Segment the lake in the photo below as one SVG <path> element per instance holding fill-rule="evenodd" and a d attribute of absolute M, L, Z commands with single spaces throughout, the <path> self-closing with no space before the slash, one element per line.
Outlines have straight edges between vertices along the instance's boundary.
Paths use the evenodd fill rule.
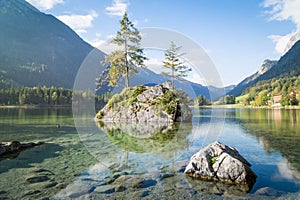
<path fill-rule="evenodd" d="M 194 110 L 193 123 L 183 123 L 170 127 L 159 124 L 96 124 L 93 120 L 92 115 L 77 116 L 74 122 L 71 108 L 43 109 L 23 109 L 13 108 L 7 109 L 1 108 L 0 113 L 0 142 L 16 140 L 22 142 L 45 141 L 46 144 L 26 150 L 20 153 L 0 158 L 0 199 L 70 199 L 74 198 L 89 199 L 213 199 L 235 198 L 260 199 L 300 199 L 300 110 L 272 109 L 204 109 Z M 236 186 L 195 180 L 182 174 L 183 163 L 195 153 L 210 143 L 216 140 L 236 148 L 242 156 L 252 164 L 252 169 L 258 176 L 256 183 L 248 194 L 244 193 L 241 188 Z M 55 125 L 60 123 L 60 129 Z"/>

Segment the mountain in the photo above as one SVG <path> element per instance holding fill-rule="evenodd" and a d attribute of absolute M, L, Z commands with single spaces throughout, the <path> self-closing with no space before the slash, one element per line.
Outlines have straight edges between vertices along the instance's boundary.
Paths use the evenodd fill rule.
<path fill-rule="evenodd" d="M 235 85 L 230 85 L 223 88 L 219 88 L 214 86 L 208 86 L 209 91 L 211 95 L 212 96 L 213 96 L 215 97 L 211 99 L 214 100 L 219 100 L 219 98 L 223 96 L 235 88 Z"/>
<path fill-rule="evenodd" d="M 284 51 L 284 54 L 288 52 L 288 50 L 290 50 L 293 45 L 300 39 L 300 31 L 297 32 L 292 36 L 287 44 L 287 45 Z"/>
<path fill-rule="evenodd" d="M 53 16 L 41 12 L 24 0 L 0 0 L 0 24 L 1 28 L 0 35 L 0 88 L 9 87 L 12 85 L 17 86 L 28 86 L 30 87 L 39 85 L 72 88 L 78 70 L 85 59 L 93 51 L 92 59 L 88 61 L 88 65 L 93 65 L 96 69 L 100 65 L 99 61 L 104 58 L 104 53 L 95 49 L 79 37 L 73 30 Z M 201 94 L 205 96 L 209 99 L 221 96 L 223 89 L 215 89 L 210 93 L 210 89 L 202 85 L 186 81 L 182 82 L 176 81 L 174 85 L 188 93 L 190 97 L 195 97 Z M 163 83 L 171 78 L 167 77 L 155 73 L 148 69 L 140 69 L 138 75 L 131 78 L 132 86 L 140 84 L 146 84 L 150 85 Z M 98 93 L 102 93 L 114 89 L 105 84 L 99 88 Z M 95 72 L 86 72 L 88 77 L 88 73 L 95 74 Z"/>
<path fill-rule="evenodd" d="M 273 67 L 276 65 L 277 61 L 265 60 L 262 65 L 260 69 L 257 72 L 250 76 L 246 78 L 242 81 L 235 87 L 230 91 L 227 93 L 234 96 L 239 96 L 243 91 L 245 89 L 256 83 L 261 76 L 262 75 L 268 71 Z"/>
<path fill-rule="evenodd" d="M 154 85 L 165 83 L 166 81 L 170 81 L 171 79 L 170 77 L 161 75 L 154 72 L 147 68 L 142 68 L 138 67 L 138 73 L 130 78 L 130 85 L 131 87 L 139 85 L 152 86 L 156 86 Z M 175 80 L 175 88 L 178 88 L 186 92 L 189 96 L 189 97 L 194 98 L 201 94 L 205 96 L 209 99 L 211 99 L 210 94 L 208 88 L 200 84 L 195 83 L 188 81 L 181 81 Z M 107 84 L 103 84 L 98 89 L 96 94 L 100 94 L 107 91 L 107 90 L 112 91 L 114 92 L 112 93 L 120 93 L 123 87 L 121 86 L 113 88 L 108 86 Z M 125 80 L 121 80 L 121 82 L 123 81 Z"/>
<path fill-rule="evenodd" d="M 270 70 L 263 74 L 259 77 L 259 80 L 267 80 L 272 78 L 281 77 L 292 76 L 296 76 L 300 75 L 300 40 L 295 43 L 287 53 L 281 57 L 279 61 Z"/>
<path fill-rule="evenodd" d="M 295 35 L 292 39 L 292 41 L 288 44 L 293 44 L 293 46 L 278 60 L 280 61 L 275 61 L 265 60 L 260 70 L 256 73 L 249 77 L 245 79 L 240 83 L 231 91 L 227 94 L 235 95 L 233 96 L 238 96 L 242 94 L 243 90 L 247 88 L 248 87 L 252 86 L 258 82 L 264 80 L 269 80 L 273 78 L 277 78 L 297 76 L 300 75 L 300 41 L 299 39 L 296 43 L 295 41 L 298 37 L 298 35 Z"/>
<path fill-rule="evenodd" d="M 0 25 L 1 29 L 0 34 L 0 88 L 7 87 L 11 85 L 20 86 L 33 86 L 40 85 L 61 87 L 72 88 L 76 74 L 81 64 L 93 47 L 84 41 L 71 29 L 66 25 L 51 15 L 45 14 L 36 9 L 24 0 L 0 0 Z M 105 55 L 99 51 L 99 56 Z"/>

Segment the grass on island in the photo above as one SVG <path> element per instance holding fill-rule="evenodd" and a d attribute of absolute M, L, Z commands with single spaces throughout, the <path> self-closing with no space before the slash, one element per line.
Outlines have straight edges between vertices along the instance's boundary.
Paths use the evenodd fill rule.
<path fill-rule="evenodd" d="M 153 107 L 153 108 L 159 112 L 160 111 L 164 111 L 169 114 L 171 115 L 175 113 L 176 109 L 175 109 L 177 105 L 178 105 L 183 101 L 188 102 L 189 100 L 188 96 L 183 92 L 177 90 L 173 91 L 171 90 L 167 90 L 160 96 L 156 98 L 152 101 L 144 102 L 146 103 Z M 132 88 L 124 88 L 120 94 L 116 94 L 109 100 L 107 104 L 107 108 L 112 110 L 119 111 L 121 107 L 130 107 L 133 103 L 138 101 L 137 96 L 141 94 L 145 91 L 149 89 L 150 89 L 150 87 L 142 86 L 136 86 Z M 97 118 L 100 119 L 104 117 L 104 113 L 101 109 L 96 115 Z"/>

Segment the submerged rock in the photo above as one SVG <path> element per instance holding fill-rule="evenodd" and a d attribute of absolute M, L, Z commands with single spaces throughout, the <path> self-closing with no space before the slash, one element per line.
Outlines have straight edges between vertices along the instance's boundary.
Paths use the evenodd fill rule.
<path fill-rule="evenodd" d="M 33 175 L 35 176 L 28 177 L 27 176 L 26 181 L 30 183 L 35 183 L 44 182 L 50 179 L 49 178 L 49 177 L 45 175 Z"/>
<path fill-rule="evenodd" d="M 255 192 L 255 194 L 260 195 L 272 197 L 278 197 L 283 194 L 283 192 L 275 190 L 275 189 L 268 187 L 264 187 L 259 189 Z"/>
<path fill-rule="evenodd" d="M 190 176 L 204 180 L 208 180 L 219 181 L 232 184 L 236 184 L 247 185 L 249 192 L 256 181 L 256 177 L 255 173 L 251 169 L 251 164 L 240 155 L 236 149 L 227 146 L 219 142 L 214 142 L 198 152 L 191 157 L 190 161 L 185 170 L 184 173 Z"/>
<path fill-rule="evenodd" d="M 0 143 L 0 156 L 8 154 L 17 152 L 29 148 L 43 144 L 45 143 L 43 142 L 35 142 L 25 143 L 21 143 L 18 141 L 10 141 L 12 142 L 8 142 Z"/>

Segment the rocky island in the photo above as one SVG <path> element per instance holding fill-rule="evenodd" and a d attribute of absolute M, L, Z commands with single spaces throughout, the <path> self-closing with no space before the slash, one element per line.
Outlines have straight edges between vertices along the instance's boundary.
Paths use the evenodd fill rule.
<path fill-rule="evenodd" d="M 184 92 L 176 90 L 172 90 L 169 84 L 165 82 L 165 84 L 153 86 L 138 86 L 131 88 L 126 88 L 119 94 L 115 94 L 110 100 L 104 108 L 99 111 L 96 115 L 95 120 L 105 122 L 165 122 L 169 123 L 186 121 L 190 121 L 192 116 L 191 110 L 188 106 L 188 96 Z"/>

